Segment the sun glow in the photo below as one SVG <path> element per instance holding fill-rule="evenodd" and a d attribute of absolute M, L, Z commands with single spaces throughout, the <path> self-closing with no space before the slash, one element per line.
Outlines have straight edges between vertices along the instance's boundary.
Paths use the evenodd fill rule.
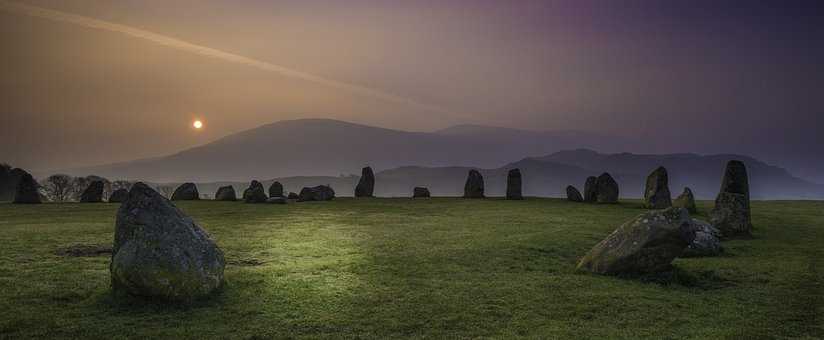
<path fill-rule="evenodd" d="M 195 120 L 192 124 L 192 126 L 196 129 L 201 129 L 203 127 L 203 123 L 199 120 Z"/>

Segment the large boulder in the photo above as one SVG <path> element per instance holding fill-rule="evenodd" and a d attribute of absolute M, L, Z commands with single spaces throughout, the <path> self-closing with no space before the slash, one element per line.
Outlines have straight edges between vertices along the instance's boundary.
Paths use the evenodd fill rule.
<path fill-rule="evenodd" d="M 567 198 L 569 201 L 576 202 L 581 202 L 585 201 L 581 194 L 574 186 L 570 185 L 566 187 L 566 192 Z"/>
<path fill-rule="evenodd" d="M 413 190 L 413 198 L 428 198 L 431 196 L 429 191 L 428 188 L 424 187 L 415 187 Z"/>
<path fill-rule="evenodd" d="M 176 188 L 173 194 L 171 200 L 175 201 L 178 200 L 200 200 L 198 189 L 194 183 L 185 183 Z"/>
<path fill-rule="evenodd" d="M 591 176 L 586 179 L 584 189 L 584 201 L 588 203 L 595 203 L 597 200 L 597 177 Z"/>
<path fill-rule="evenodd" d="M 660 166 L 647 176 L 644 197 L 644 207 L 650 209 L 665 209 L 672 206 L 672 202 L 671 195 L 668 184 L 668 174 L 666 168 Z"/>
<path fill-rule="evenodd" d="M 372 168 L 367 166 L 362 169 L 362 174 L 358 183 L 356 186 L 354 194 L 355 194 L 355 197 L 374 197 L 374 192 L 375 178 Z"/>
<path fill-rule="evenodd" d="M 683 193 L 676 198 L 673 202 L 673 206 L 687 209 L 691 214 L 697 213 L 697 208 L 694 195 L 690 188 L 685 187 Z"/>
<path fill-rule="evenodd" d="M 130 192 L 126 189 L 121 188 L 114 191 L 110 194 L 109 201 L 111 203 L 121 203 L 125 201 L 128 197 L 129 193 Z"/>
<path fill-rule="evenodd" d="M 733 160 L 728 162 L 722 182 L 721 189 L 715 201 L 715 206 L 710 215 L 712 224 L 719 229 L 723 237 L 749 236 L 752 231 L 750 201 L 750 194 L 747 171 L 745 166 L 742 162 Z"/>
<path fill-rule="evenodd" d="M 267 197 L 263 186 L 260 182 L 256 180 L 252 180 L 249 187 L 244 191 L 243 196 L 243 201 L 246 203 L 266 203 Z"/>
<path fill-rule="evenodd" d="M 506 199 L 513 200 L 523 200 L 522 191 L 522 176 L 520 170 L 516 168 L 508 171 L 506 193 Z"/>
<path fill-rule="evenodd" d="M 208 295 L 221 287 L 224 281 L 224 256 L 221 250 L 204 230 L 169 201 L 143 183 L 136 183 L 131 189 L 128 197 L 122 204 L 117 212 L 113 250 L 110 267 L 112 287 L 115 292 L 172 301 L 189 301 Z"/>
<path fill-rule="evenodd" d="M 654 273 L 668 269 L 675 258 L 679 257 L 695 238 L 695 228 L 686 209 L 678 208 L 670 208 L 663 210 L 655 210 L 644 213 L 622 225 L 594 247 L 588 254 L 581 259 L 578 265 L 579 269 L 601 274 L 613 275 Z"/>
<path fill-rule="evenodd" d="M 237 199 L 236 192 L 233 186 L 229 185 L 225 186 L 221 186 L 217 191 L 215 195 L 215 201 L 236 201 Z"/>
<path fill-rule="evenodd" d="M 720 231 L 708 223 L 704 221 L 696 219 L 691 220 L 695 230 L 695 238 L 685 250 L 681 257 L 707 257 L 720 255 L 724 250 L 720 240 Z"/>
<path fill-rule="evenodd" d="M 304 187 L 301 191 L 299 195 L 298 201 L 304 202 L 307 201 L 326 201 L 334 199 L 335 193 L 333 189 L 329 186 L 323 185 L 312 187 Z"/>
<path fill-rule="evenodd" d="M 597 178 L 596 185 L 596 199 L 597 203 L 617 203 L 619 195 L 619 187 L 617 183 L 610 174 L 605 172 Z"/>
<path fill-rule="evenodd" d="M 269 187 L 268 189 L 269 197 L 283 197 L 284 195 L 284 191 L 283 186 L 280 182 L 276 181 L 274 181 Z"/>
<path fill-rule="evenodd" d="M 103 202 L 103 197 L 104 185 L 103 181 L 97 180 L 91 182 L 87 188 L 82 192 L 79 202 L 82 203 L 98 203 Z"/>
<path fill-rule="evenodd" d="M 465 185 L 463 198 L 484 198 L 484 181 L 482 175 L 477 170 L 473 169 L 469 171 L 468 176 Z"/>
<path fill-rule="evenodd" d="M 32 175 L 24 170 L 16 168 L 11 171 L 14 172 L 18 172 L 19 180 L 17 181 L 13 203 L 18 204 L 37 204 L 42 203 L 39 191 L 39 185 Z"/>

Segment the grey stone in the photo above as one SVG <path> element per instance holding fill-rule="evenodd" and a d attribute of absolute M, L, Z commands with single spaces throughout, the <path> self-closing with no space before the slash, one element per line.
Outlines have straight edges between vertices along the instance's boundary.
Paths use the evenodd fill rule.
<path fill-rule="evenodd" d="M 644 207 L 650 209 L 665 209 L 672 206 L 672 202 L 671 195 L 668 184 L 668 171 L 662 166 L 657 168 L 651 173 L 648 176 L 646 180 L 644 203 Z"/>
<path fill-rule="evenodd" d="M 686 208 L 692 215 L 698 212 L 696 204 L 694 195 L 690 188 L 685 187 L 683 193 L 676 198 L 673 202 L 674 207 Z"/>
<path fill-rule="evenodd" d="M 574 186 L 570 185 L 566 187 L 566 192 L 567 198 L 569 201 L 576 202 L 581 202 L 585 201 L 581 194 Z"/>
<path fill-rule="evenodd" d="M 362 174 L 357 185 L 356 186 L 354 194 L 355 194 L 355 197 L 374 197 L 374 191 L 375 179 L 373 171 L 369 166 L 362 168 Z"/>
<path fill-rule="evenodd" d="M 173 194 L 171 200 L 175 201 L 180 200 L 200 200 L 198 189 L 194 183 L 185 183 L 176 188 Z"/>
<path fill-rule="evenodd" d="M 597 177 L 593 176 L 589 176 L 586 180 L 584 188 L 584 201 L 588 203 L 593 203 L 597 202 Z"/>
<path fill-rule="evenodd" d="M 262 184 L 258 180 L 253 180 L 248 188 L 244 191 L 243 195 L 243 199 L 245 203 L 265 203 L 268 198 L 265 192 Z"/>
<path fill-rule="evenodd" d="M 753 227 L 751 221 L 750 193 L 747 170 L 743 162 L 734 160 L 728 162 L 722 182 L 720 191 L 715 201 L 715 207 L 710 213 L 711 223 L 721 231 L 723 237 L 750 236 Z"/>
<path fill-rule="evenodd" d="M 482 175 L 477 170 L 473 169 L 469 171 L 468 176 L 465 184 L 464 191 L 464 198 L 484 198 L 484 181 Z"/>
<path fill-rule="evenodd" d="M 309 201 L 326 201 L 334 199 L 335 193 L 333 189 L 329 186 L 323 185 L 312 187 L 304 187 L 301 191 L 299 195 L 298 201 L 302 202 Z"/>
<path fill-rule="evenodd" d="M 681 257 L 710 257 L 720 255 L 724 250 L 720 240 L 720 231 L 708 223 L 704 221 L 696 219 L 692 219 L 695 231 L 695 238 L 685 250 Z"/>
<path fill-rule="evenodd" d="M 428 198 L 430 197 L 430 193 L 427 187 L 415 187 L 413 190 L 413 198 Z"/>
<path fill-rule="evenodd" d="M 287 199 L 297 200 L 299 199 L 299 195 L 297 193 L 293 192 L 289 192 Z"/>
<path fill-rule="evenodd" d="M 274 181 L 270 186 L 268 189 L 269 197 L 283 197 L 284 195 L 284 191 L 283 186 L 280 182 L 276 181 Z"/>
<path fill-rule="evenodd" d="M 522 176 L 520 170 L 516 168 L 508 171 L 506 193 L 506 199 L 513 200 L 523 200 L 522 191 Z"/>
<path fill-rule="evenodd" d="M 266 203 L 273 204 L 287 204 L 287 198 L 286 198 L 282 196 L 274 196 L 276 197 L 271 197 L 266 200 Z"/>
<path fill-rule="evenodd" d="M 597 178 L 596 187 L 596 198 L 597 203 L 617 203 L 619 196 L 619 187 L 617 183 L 610 174 L 605 172 Z"/>
<path fill-rule="evenodd" d="M 79 202 L 82 203 L 98 203 L 103 202 L 103 197 L 104 185 L 103 181 L 97 180 L 91 182 L 87 188 L 82 192 Z"/>
<path fill-rule="evenodd" d="M 215 195 L 215 201 L 236 201 L 237 197 L 236 192 L 233 186 L 229 185 L 225 186 L 221 186 L 217 191 Z"/>

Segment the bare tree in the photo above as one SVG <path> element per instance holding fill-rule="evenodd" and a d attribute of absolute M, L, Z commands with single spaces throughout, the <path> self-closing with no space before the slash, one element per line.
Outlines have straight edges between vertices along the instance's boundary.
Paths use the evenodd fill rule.
<path fill-rule="evenodd" d="M 48 177 L 41 186 L 41 190 L 48 200 L 56 202 L 64 202 L 70 200 L 72 197 L 72 187 L 73 177 L 63 174 L 56 174 Z"/>

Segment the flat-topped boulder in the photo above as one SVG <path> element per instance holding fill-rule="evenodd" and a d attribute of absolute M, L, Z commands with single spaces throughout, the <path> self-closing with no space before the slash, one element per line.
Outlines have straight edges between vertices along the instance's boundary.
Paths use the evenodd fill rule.
<path fill-rule="evenodd" d="M 588 203 L 593 203 L 597 202 L 597 180 L 598 178 L 594 176 L 591 176 L 586 179 L 584 189 L 584 201 Z"/>
<path fill-rule="evenodd" d="M 127 197 L 128 199 L 129 191 L 126 189 L 121 188 L 121 189 L 114 190 L 110 195 L 109 200 L 110 203 L 122 203 Z"/>
<path fill-rule="evenodd" d="M 263 185 L 257 180 L 252 180 L 249 187 L 244 191 L 243 196 L 243 201 L 246 203 L 265 203 L 268 198 L 265 193 Z"/>
<path fill-rule="evenodd" d="M 596 185 L 596 203 L 605 203 L 609 204 L 618 202 L 619 194 L 619 187 L 617 183 L 610 174 L 605 172 L 597 178 Z"/>
<path fill-rule="evenodd" d="M 18 204 L 38 204 L 42 203 L 39 191 L 39 185 L 32 175 L 24 170 L 17 168 L 12 170 L 13 175 L 18 177 L 13 203 Z"/>
<path fill-rule="evenodd" d="M 333 189 L 329 186 L 323 185 L 312 187 L 304 187 L 301 191 L 299 195 L 298 201 L 302 202 L 311 201 L 326 201 L 334 199 L 335 193 Z"/>
<path fill-rule="evenodd" d="M 482 176 L 479 171 L 473 169 L 469 170 L 467 179 L 465 185 L 463 198 L 484 198 L 484 181 Z"/>
<path fill-rule="evenodd" d="M 712 225 L 719 229 L 723 237 L 750 236 L 752 231 L 750 200 L 750 194 L 747 170 L 743 162 L 734 160 L 728 162 L 722 182 L 720 191 L 715 201 L 715 207 L 710 213 L 710 221 Z"/>
<path fill-rule="evenodd" d="M 226 186 L 222 186 L 216 191 L 215 198 L 216 201 L 236 201 L 237 199 L 236 192 L 233 186 L 228 185 Z"/>
<path fill-rule="evenodd" d="M 79 202 L 82 203 L 98 203 L 103 202 L 103 193 L 105 185 L 103 181 L 97 180 L 91 182 L 87 188 L 82 192 Z"/>
<path fill-rule="evenodd" d="M 372 168 L 367 166 L 362 169 L 362 174 L 356 187 L 354 193 L 355 197 L 374 197 L 374 192 L 375 178 Z"/>
<path fill-rule="evenodd" d="M 197 187 L 194 183 L 185 183 L 176 188 L 173 194 L 171 200 L 175 201 L 180 200 L 200 200 L 199 193 Z"/>
<path fill-rule="evenodd" d="M 169 201 L 143 183 L 136 183 L 129 192 L 129 196 L 122 204 L 117 212 L 113 250 L 110 267 L 111 281 L 114 292 L 171 301 L 191 301 L 211 294 L 223 285 L 225 261 L 223 253 L 207 232 Z"/>
<path fill-rule="evenodd" d="M 661 165 L 647 176 L 644 197 L 644 207 L 648 209 L 665 209 L 672 206 L 672 202 L 671 195 L 668 184 L 668 171 Z"/>
<path fill-rule="evenodd" d="M 579 262 L 578 269 L 589 271 L 594 273 L 610 275 L 654 273 L 668 269 L 675 258 L 679 257 L 695 238 L 695 228 L 686 209 L 680 208 L 668 208 L 670 209 L 649 211 L 625 223 L 619 227 L 594 247 Z"/>
<path fill-rule="evenodd" d="M 582 202 L 585 200 L 584 199 L 581 194 L 574 186 L 570 185 L 566 187 L 566 195 L 568 200 L 574 202 Z"/>
<path fill-rule="evenodd" d="M 523 200 L 522 191 L 522 176 L 520 170 L 516 168 L 508 171 L 506 193 L 506 199 L 513 200 Z"/>
<path fill-rule="evenodd" d="M 691 189 L 685 186 L 683 193 L 676 198 L 673 202 L 673 206 L 687 209 L 692 215 L 698 212 L 698 210 L 695 202 L 695 198 L 693 193 Z"/>
<path fill-rule="evenodd" d="M 430 196 L 430 191 L 425 187 L 415 187 L 413 190 L 413 198 L 429 198 Z"/>
<path fill-rule="evenodd" d="M 276 181 L 274 181 L 269 187 L 268 189 L 269 197 L 283 197 L 284 195 L 284 190 L 283 186 L 280 182 Z"/>

